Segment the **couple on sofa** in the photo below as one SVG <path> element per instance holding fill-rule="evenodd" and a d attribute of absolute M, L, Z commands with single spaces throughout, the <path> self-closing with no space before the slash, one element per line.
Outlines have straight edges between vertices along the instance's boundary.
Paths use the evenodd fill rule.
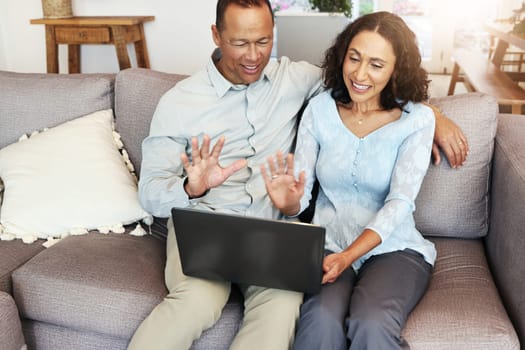
<path fill-rule="evenodd" d="M 314 179 L 321 183 L 313 222 L 328 227 L 322 292 L 304 297 L 297 292 L 246 285 L 238 285 L 246 301 L 243 321 L 230 349 L 347 349 L 382 349 L 409 348 L 400 335 L 407 316 L 425 292 L 435 258 L 435 248 L 415 228 L 412 216 L 414 201 L 426 171 L 431 151 L 440 162 L 438 146 L 445 153 L 452 167 L 462 166 L 468 150 L 466 139 L 454 123 L 422 103 L 428 98 L 427 74 L 422 68 L 415 37 L 398 16 L 383 12 L 364 16 L 349 25 L 338 37 L 326 54 L 323 70 L 304 62 L 291 62 L 286 58 L 270 61 L 273 39 L 273 14 L 268 0 L 218 0 L 216 23 L 212 27 L 213 39 L 217 47 L 206 68 L 176 85 L 161 98 L 152 121 L 149 137 L 144 140 L 139 195 L 144 208 L 157 217 L 169 217 L 172 206 L 187 207 L 271 218 L 298 214 L 307 207 Z M 217 321 L 230 293 L 231 283 L 187 277 L 182 273 L 173 225 L 169 222 L 165 279 L 169 293 L 143 322 L 130 342 L 130 349 L 148 348 L 153 344 L 159 349 L 188 349 L 196 338 Z M 296 157 L 282 155 L 292 150 L 297 129 L 297 117 L 308 100 L 297 135 Z"/>

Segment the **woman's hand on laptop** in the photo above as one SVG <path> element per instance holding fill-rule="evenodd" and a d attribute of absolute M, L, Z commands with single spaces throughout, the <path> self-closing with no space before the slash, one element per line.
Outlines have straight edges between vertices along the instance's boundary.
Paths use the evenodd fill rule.
<path fill-rule="evenodd" d="M 202 145 L 199 149 L 198 139 L 194 136 L 191 141 L 192 145 L 192 151 L 191 153 L 192 159 L 191 163 L 186 153 L 182 153 L 180 157 L 185 171 L 186 171 L 187 177 L 184 188 L 190 198 L 195 198 L 203 196 L 209 189 L 219 186 L 230 176 L 237 171 L 245 167 L 247 163 L 245 159 L 238 160 L 226 167 L 221 167 L 219 163 L 219 157 L 225 142 L 224 136 L 221 136 L 210 152 L 210 139 L 208 135 L 204 135 Z"/>
<path fill-rule="evenodd" d="M 299 175 L 299 177 L 296 181 L 294 174 L 294 162 L 292 154 L 288 154 L 287 158 L 285 162 L 282 152 L 279 151 L 275 157 L 268 157 L 267 162 L 269 171 L 268 175 L 265 165 L 261 165 L 260 168 L 265 184 L 268 193 L 273 203 L 283 214 L 291 216 L 298 214 L 300 207 L 300 200 L 304 193 L 305 179 L 305 174 L 303 170 Z"/>
<path fill-rule="evenodd" d="M 322 284 L 331 283 L 335 282 L 342 272 L 348 268 L 351 264 L 348 258 L 343 251 L 339 253 L 333 253 L 326 256 L 323 261 L 323 271 Z"/>

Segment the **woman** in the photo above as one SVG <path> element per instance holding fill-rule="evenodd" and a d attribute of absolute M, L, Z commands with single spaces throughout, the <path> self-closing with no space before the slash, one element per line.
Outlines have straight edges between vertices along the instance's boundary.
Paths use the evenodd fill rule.
<path fill-rule="evenodd" d="M 415 199 L 429 164 L 434 130 L 434 117 L 431 109 L 422 103 L 428 98 L 427 73 L 420 67 L 421 59 L 414 35 L 400 17 L 387 12 L 378 12 L 360 17 L 339 34 L 333 46 L 328 50 L 323 64 L 326 92 L 312 99 L 305 111 L 299 128 L 295 160 L 289 154 L 286 161 L 281 153 L 268 161 L 269 174 L 261 167 L 267 190 L 275 206 L 286 215 L 296 216 L 308 206 L 311 190 L 316 179 L 320 184 L 313 222 L 326 227 L 326 255 L 323 262 L 323 287 L 319 294 L 305 296 L 294 345 L 296 349 L 400 349 L 409 347 L 400 334 L 408 316 L 427 288 L 436 254 L 435 247 L 416 230 L 413 215 Z M 296 180 L 294 168 L 301 171 Z"/>

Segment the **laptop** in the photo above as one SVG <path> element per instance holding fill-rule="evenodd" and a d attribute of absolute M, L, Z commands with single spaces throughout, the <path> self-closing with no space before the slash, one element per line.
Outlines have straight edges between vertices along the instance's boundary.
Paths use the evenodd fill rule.
<path fill-rule="evenodd" d="M 324 227 L 304 223 L 256 218 L 183 208 L 172 208 L 172 217 L 184 275 L 208 279 L 297 291 L 308 293 L 317 293 L 321 286 L 325 233 Z"/>

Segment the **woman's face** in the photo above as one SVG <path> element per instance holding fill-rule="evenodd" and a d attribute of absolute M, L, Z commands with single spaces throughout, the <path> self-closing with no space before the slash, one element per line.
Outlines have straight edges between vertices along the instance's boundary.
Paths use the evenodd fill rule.
<path fill-rule="evenodd" d="M 378 104 L 374 107 L 380 107 L 380 93 L 388 83 L 393 73 L 395 65 L 396 59 L 391 43 L 375 32 L 369 31 L 364 31 L 357 34 L 350 43 L 343 64 L 343 71 L 344 81 L 352 101 L 356 103 Z"/>

